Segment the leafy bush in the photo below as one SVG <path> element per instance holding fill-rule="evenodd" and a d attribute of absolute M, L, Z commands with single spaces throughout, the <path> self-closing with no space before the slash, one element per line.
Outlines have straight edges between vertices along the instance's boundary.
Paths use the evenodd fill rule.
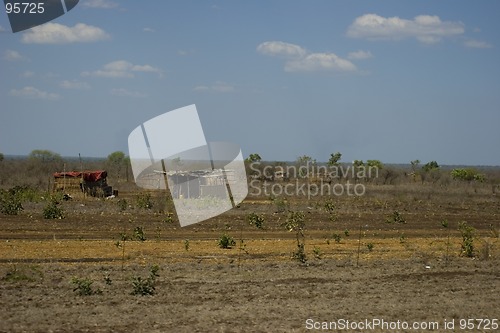
<path fill-rule="evenodd" d="M 333 236 L 332 237 L 336 243 L 340 243 L 341 239 L 342 238 L 340 234 L 335 233 L 331 235 Z"/>
<path fill-rule="evenodd" d="M 125 211 L 127 209 L 128 205 L 127 201 L 124 199 L 119 199 L 117 202 L 118 208 L 119 206 L 120 211 Z"/>
<path fill-rule="evenodd" d="M 392 215 L 391 215 L 386 219 L 386 223 L 399 223 L 404 224 L 406 223 L 406 219 L 398 212 L 400 211 L 394 211 Z"/>
<path fill-rule="evenodd" d="M 456 180 L 469 181 L 473 181 L 484 182 L 485 180 L 485 175 L 480 173 L 476 170 L 472 168 L 459 168 L 457 169 L 453 169 L 451 172 L 451 177 Z"/>
<path fill-rule="evenodd" d="M 321 249 L 318 247 L 314 247 L 313 250 L 314 255 L 316 259 L 321 259 L 322 255 Z"/>
<path fill-rule="evenodd" d="M 336 209 L 334 202 L 332 200 L 328 200 L 324 203 L 323 207 L 327 213 L 331 214 L 335 213 L 335 209 Z"/>
<path fill-rule="evenodd" d="M 163 222 L 170 224 L 172 224 L 174 221 L 174 217 L 173 213 L 169 212 L 165 214 L 167 215 L 166 216 L 163 220 Z"/>
<path fill-rule="evenodd" d="M 374 247 L 374 244 L 372 243 L 368 243 L 367 246 L 367 250 L 368 248 L 369 252 L 372 252 Z"/>
<path fill-rule="evenodd" d="M 217 242 L 217 243 L 220 248 L 227 249 L 231 248 L 236 245 L 236 243 L 232 237 L 224 233 Z"/>
<path fill-rule="evenodd" d="M 75 286 L 73 290 L 75 292 L 79 295 L 82 296 L 88 296 L 96 294 L 102 294 L 102 289 L 101 291 L 98 287 L 97 289 L 92 288 L 93 281 L 91 279 L 87 278 L 81 278 L 73 277 L 72 282 Z"/>
<path fill-rule="evenodd" d="M 152 265 L 150 268 L 150 273 L 147 278 L 137 277 L 132 277 L 132 283 L 133 289 L 131 293 L 133 295 L 138 295 L 143 296 L 150 295 L 154 295 L 156 290 L 155 286 L 156 282 L 156 278 L 159 277 L 159 265 Z"/>
<path fill-rule="evenodd" d="M 137 206 L 140 208 L 145 209 L 149 209 L 153 208 L 153 204 L 152 200 L 151 195 L 150 193 L 144 193 L 139 195 L 138 196 L 136 200 L 137 200 Z"/>
<path fill-rule="evenodd" d="M 62 219 L 65 217 L 64 214 L 64 210 L 60 207 L 59 206 L 59 201 L 57 201 L 54 197 L 49 200 L 48 204 L 44 207 L 43 212 L 43 217 L 46 219 Z"/>
<path fill-rule="evenodd" d="M 17 215 L 20 211 L 24 210 L 20 199 L 14 193 L 9 190 L 9 191 L 0 190 L 0 210 L 3 214 L 8 215 Z"/>
<path fill-rule="evenodd" d="M 139 227 L 135 227 L 133 235 L 135 240 L 142 241 L 142 242 L 146 240 L 146 239 L 143 228 L 138 226 Z"/>
<path fill-rule="evenodd" d="M 255 213 L 250 213 L 247 218 L 250 224 L 254 226 L 259 229 L 263 229 L 264 217 Z"/>

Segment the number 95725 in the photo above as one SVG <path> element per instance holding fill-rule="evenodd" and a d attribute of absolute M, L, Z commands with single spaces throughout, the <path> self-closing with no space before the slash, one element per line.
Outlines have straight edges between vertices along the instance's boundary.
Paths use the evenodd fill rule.
<path fill-rule="evenodd" d="M 22 13 L 25 14 L 40 14 L 44 13 L 45 9 L 44 7 L 44 3 L 16 2 L 12 3 L 6 3 L 5 5 L 6 13 L 9 14 L 13 13 L 16 14 Z"/>

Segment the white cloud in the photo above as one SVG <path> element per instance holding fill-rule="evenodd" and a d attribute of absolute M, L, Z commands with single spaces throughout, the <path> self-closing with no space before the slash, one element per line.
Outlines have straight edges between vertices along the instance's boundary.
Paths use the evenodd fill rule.
<path fill-rule="evenodd" d="M 83 6 L 86 7 L 91 8 L 110 9 L 118 7 L 118 3 L 108 0 L 87 0 L 83 2 Z"/>
<path fill-rule="evenodd" d="M 21 76 L 21 77 L 26 78 L 30 78 L 35 76 L 35 73 L 31 71 L 26 71 L 22 73 Z"/>
<path fill-rule="evenodd" d="M 262 54 L 274 56 L 295 57 L 299 58 L 305 56 L 307 52 L 306 50 L 298 45 L 288 43 L 279 41 L 269 41 L 261 43 L 257 48 L 257 51 Z"/>
<path fill-rule="evenodd" d="M 82 76 L 94 76 L 98 77 L 119 78 L 130 78 L 134 77 L 134 72 L 142 72 L 157 73 L 161 78 L 164 75 L 162 70 L 158 68 L 154 67 L 150 65 L 135 65 L 127 61 L 123 60 L 118 60 L 104 65 L 102 69 L 91 72 L 86 71 L 81 73 Z"/>
<path fill-rule="evenodd" d="M 285 65 L 285 71 L 290 72 L 300 72 L 323 71 L 327 71 L 331 70 L 336 71 L 356 71 L 357 69 L 355 65 L 348 60 L 339 57 L 333 53 L 311 53 L 303 58 L 295 60 L 288 61 Z"/>
<path fill-rule="evenodd" d="M 194 90 L 197 91 L 211 91 L 215 92 L 226 93 L 235 91 L 235 87 L 234 86 L 222 81 L 218 81 L 210 85 L 200 85 L 195 87 Z"/>
<path fill-rule="evenodd" d="M 288 72 L 300 72 L 323 71 L 356 71 L 357 69 L 355 65 L 348 60 L 342 58 L 333 53 L 310 53 L 304 48 L 298 45 L 288 43 L 279 41 L 267 41 L 257 46 L 257 51 L 262 54 L 273 56 L 279 56 L 287 59 L 285 63 L 284 70 Z"/>
<path fill-rule="evenodd" d="M 455 36 L 463 34 L 465 30 L 462 22 L 443 21 L 437 16 L 424 15 L 416 16 L 413 20 L 403 19 L 396 17 L 385 18 L 376 14 L 366 14 L 356 18 L 352 24 L 348 27 L 347 36 L 354 38 L 364 38 L 372 40 L 382 39 L 397 40 L 413 37 L 423 43 L 429 44 L 439 42 L 442 38 Z"/>
<path fill-rule="evenodd" d="M 45 92 L 33 87 L 29 86 L 23 88 L 18 90 L 14 89 L 13 89 L 8 93 L 12 96 L 23 98 L 32 99 L 52 100 L 56 100 L 60 99 L 60 95 L 53 93 Z"/>
<path fill-rule="evenodd" d="M 111 37 L 103 30 L 97 27 L 88 25 L 81 23 L 76 24 L 74 27 L 70 27 L 56 23 L 46 23 L 46 24 L 35 27 L 29 30 L 22 35 L 22 43 L 49 44 L 60 44 L 84 42 L 92 42 L 106 40 Z"/>
<path fill-rule="evenodd" d="M 156 73 L 161 71 L 157 68 L 153 67 L 149 65 L 135 65 L 132 67 L 132 71 L 147 72 L 152 72 Z"/>
<path fill-rule="evenodd" d="M 348 55 L 348 59 L 358 60 L 362 60 L 372 58 L 373 56 L 370 51 L 366 51 L 360 50 L 359 51 L 351 52 Z"/>
<path fill-rule="evenodd" d="M 143 32 L 148 32 L 153 33 L 156 31 L 153 29 L 148 27 L 144 27 L 146 28 L 143 28 Z"/>
<path fill-rule="evenodd" d="M 90 85 L 87 83 L 82 81 L 74 80 L 68 81 L 70 80 L 65 80 L 60 83 L 60 87 L 66 89 L 83 90 L 90 89 Z"/>
<path fill-rule="evenodd" d="M 143 93 L 135 91 L 130 91 L 126 89 L 122 88 L 116 88 L 118 89 L 113 89 L 110 91 L 111 95 L 122 97 L 144 98 L 147 97 L 147 95 Z"/>
<path fill-rule="evenodd" d="M 6 50 L 4 53 L 3 59 L 7 60 L 8 61 L 21 61 L 28 60 L 28 58 L 27 58 L 19 53 L 19 52 L 12 50 Z"/>
<path fill-rule="evenodd" d="M 494 47 L 490 44 L 484 41 L 475 40 L 473 39 L 469 39 L 464 42 L 464 46 L 468 47 L 469 48 L 491 48 Z"/>

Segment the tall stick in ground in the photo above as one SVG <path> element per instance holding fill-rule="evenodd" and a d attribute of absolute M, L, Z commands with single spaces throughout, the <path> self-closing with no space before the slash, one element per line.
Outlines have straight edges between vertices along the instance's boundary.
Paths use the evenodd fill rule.
<path fill-rule="evenodd" d="M 361 241 L 362 229 L 362 225 L 360 220 L 359 230 L 358 241 L 357 257 L 356 266 L 359 267 L 359 259 L 360 253 Z"/>

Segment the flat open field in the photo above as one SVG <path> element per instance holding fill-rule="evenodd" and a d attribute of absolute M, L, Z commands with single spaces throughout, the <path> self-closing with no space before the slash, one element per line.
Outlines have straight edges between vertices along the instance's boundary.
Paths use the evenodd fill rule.
<path fill-rule="evenodd" d="M 41 217 L 45 201 L 23 203 L 24 210 L 15 216 L 0 215 L 0 332 L 293 332 L 316 331 L 419 332 L 431 331 L 470 332 L 492 332 L 496 326 L 485 321 L 471 329 L 460 329 L 461 319 L 500 319 L 500 244 L 498 240 L 500 225 L 500 196 L 486 186 L 439 186 L 431 184 L 410 183 L 399 185 L 367 185 L 366 195 L 359 197 L 289 197 L 281 204 L 262 196 L 249 196 L 239 207 L 213 219 L 184 228 L 169 220 L 165 212 L 169 207 L 157 193 L 152 193 L 153 208 L 138 209 L 136 201 L 139 191 L 121 191 L 118 197 L 110 200 L 78 197 L 60 204 L 65 212 L 65 219 L 50 220 Z M 304 212 L 306 263 L 290 258 L 297 247 L 296 234 L 283 228 L 289 210 Z M 325 322 L 348 320 L 356 326 L 375 319 L 385 320 L 386 325 L 407 322 L 410 328 L 349 326 L 352 330 L 331 327 L 327 330 L 310 330 Z M 461 256 L 462 236 L 457 227 L 462 220 L 474 228 L 474 259 Z M 158 265 L 159 270 L 152 284 L 155 288 L 153 295 L 132 295 L 134 278 L 147 279 L 152 265 Z M 79 295 L 72 278 L 92 280 L 93 295 Z M 216 242 L 225 232 L 237 242 L 231 249 L 221 249 Z M 263 230 L 248 224 L 247 218 L 252 212 L 264 217 Z M 386 223 L 396 210 L 407 223 Z M 134 230 L 141 226 L 146 241 L 133 240 Z M 128 201 L 125 210 L 119 208 L 118 199 Z M 335 205 L 331 212 L 324 208 L 327 202 Z M 456 326 L 445 330 L 445 321 Z M 445 219 L 449 228 L 441 226 Z M 131 238 L 123 241 L 124 233 Z M 411 329 L 414 324 L 421 328 Z"/>

